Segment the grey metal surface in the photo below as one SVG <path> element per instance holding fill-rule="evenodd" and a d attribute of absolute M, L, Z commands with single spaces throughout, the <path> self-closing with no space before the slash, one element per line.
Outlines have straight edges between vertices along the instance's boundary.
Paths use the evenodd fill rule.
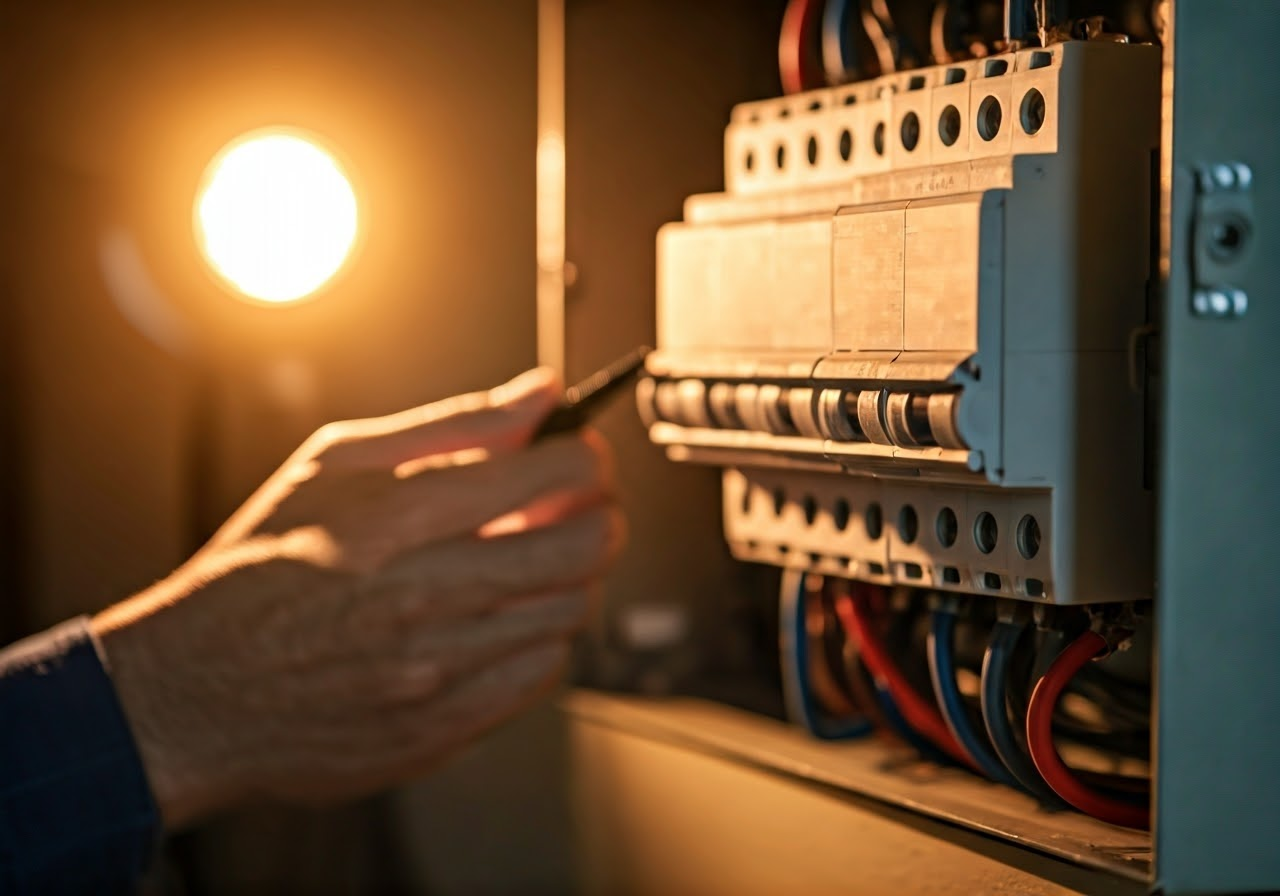
<path fill-rule="evenodd" d="M 1156 882 L 1166 896 L 1280 889 L 1280 774 L 1277 770 L 1280 717 L 1275 689 L 1280 678 L 1280 617 L 1276 610 L 1275 539 L 1280 477 L 1273 450 L 1280 433 L 1275 381 L 1280 372 L 1280 305 L 1277 301 L 1280 169 L 1280 81 L 1274 76 L 1275 26 L 1280 7 L 1268 0 L 1222 3 L 1211 0 L 1178 0 L 1173 60 L 1173 162 L 1171 240 L 1162 343 L 1164 373 L 1158 564 L 1160 612 L 1157 721 Z M 1247 243 L 1230 266 L 1231 282 L 1249 296 L 1246 315 L 1213 320 L 1194 313 L 1193 222 L 1198 200 L 1193 172 L 1198 165 L 1243 162 L 1252 168 L 1252 217 Z"/>
<path fill-rule="evenodd" d="M 887 751 L 882 742 L 820 742 L 780 722 L 708 702 L 686 699 L 662 701 L 612 697 L 588 691 L 575 691 L 562 704 L 575 717 L 655 740 L 828 787 L 844 794 L 907 810 L 996 838 L 1139 884 L 1148 881 L 1151 839 L 1144 833 L 1108 825 L 1073 812 L 1049 812 L 1038 807 L 1030 797 L 959 771 L 920 762 L 913 754 Z"/>

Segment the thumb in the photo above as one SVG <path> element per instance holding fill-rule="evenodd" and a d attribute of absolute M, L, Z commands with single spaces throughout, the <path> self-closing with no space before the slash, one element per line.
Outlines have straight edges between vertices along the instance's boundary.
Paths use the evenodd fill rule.
<path fill-rule="evenodd" d="M 543 419 L 560 400 L 562 393 L 560 379 L 550 367 L 539 367 L 527 371 L 492 390 L 461 395 L 387 416 L 352 422 L 325 454 L 326 461 L 335 465 L 365 468 L 393 468 L 401 464 L 426 457 L 471 449 L 484 449 L 494 453 L 513 451 L 525 445 Z"/>

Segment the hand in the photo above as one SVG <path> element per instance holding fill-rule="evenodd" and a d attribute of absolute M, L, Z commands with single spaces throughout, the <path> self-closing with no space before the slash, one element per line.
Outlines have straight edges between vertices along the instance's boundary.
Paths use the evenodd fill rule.
<path fill-rule="evenodd" d="M 533 430 L 560 396 L 558 382 L 545 370 L 534 370 L 489 393 L 462 396 L 392 416 L 327 425 L 304 444 L 185 566 L 152 588 L 105 611 L 93 620 L 165 822 L 173 828 L 222 807 L 259 797 L 314 802 L 359 795 L 419 773 L 535 699 L 554 683 L 567 656 L 569 636 L 585 622 L 590 592 L 622 542 L 622 522 L 612 502 L 610 460 L 604 442 L 591 431 L 527 445 Z"/>

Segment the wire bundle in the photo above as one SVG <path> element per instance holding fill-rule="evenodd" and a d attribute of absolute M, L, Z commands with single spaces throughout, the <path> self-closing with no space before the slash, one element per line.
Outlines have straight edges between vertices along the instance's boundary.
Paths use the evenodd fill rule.
<path fill-rule="evenodd" d="M 956 616 L 954 611 L 948 608 L 933 610 L 931 628 L 928 638 L 928 656 L 932 681 L 940 710 L 948 728 L 969 757 L 971 763 L 992 780 L 1017 787 L 1017 781 L 997 756 L 993 754 L 988 743 L 972 724 L 957 684 L 954 651 Z"/>
<path fill-rule="evenodd" d="M 821 713 L 814 694 L 811 679 L 812 658 L 808 620 L 808 600 L 810 595 L 804 572 L 788 569 L 783 572 L 780 605 L 780 640 L 784 697 L 788 717 L 802 725 L 810 734 L 821 739 L 841 739 L 861 736 L 870 732 L 871 725 L 862 717 L 834 719 Z"/>
<path fill-rule="evenodd" d="M 1105 672 L 1083 673 L 1092 660 L 1109 652 L 1108 639 L 1092 629 L 1073 637 L 1084 614 L 1078 613 L 1062 628 L 1037 631 L 1005 610 L 992 628 L 981 658 L 980 700 L 960 693 L 958 673 L 977 666 L 975 649 L 960 653 L 958 632 L 963 621 L 967 646 L 978 632 L 986 633 L 990 611 L 978 603 L 964 607 L 954 599 L 933 600 L 926 637 L 915 624 L 923 623 L 921 594 L 897 593 L 891 606 L 883 587 L 837 579 L 824 581 L 797 571 L 784 573 L 782 596 L 783 679 L 789 716 L 816 736 L 826 739 L 861 736 L 874 730 L 910 745 L 930 761 L 964 766 L 993 781 L 1022 789 L 1050 808 L 1069 806 L 1113 824 L 1138 828 L 1149 827 L 1149 780 L 1073 769 L 1063 761 L 1054 740 L 1060 735 L 1112 752 L 1142 757 L 1131 738 L 1149 727 L 1148 705 L 1136 686 L 1116 684 Z M 923 664 L 911 647 L 925 640 L 932 701 L 913 682 Z M 1066 711 L 1060 701 L 1070 688 L 1078 705 L 1101 712 L 1106 725 Z M 1026 685 L 1035 680 L 1028 700 Z"/>

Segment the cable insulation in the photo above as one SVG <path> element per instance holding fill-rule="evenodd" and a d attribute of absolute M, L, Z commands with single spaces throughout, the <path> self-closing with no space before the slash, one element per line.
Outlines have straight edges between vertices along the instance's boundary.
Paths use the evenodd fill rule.
<path fill-rule="evenodd" d="M 844 584 L 853 592 L 838 595 L 835 606 L 846 631 L 856 638 L 862 659 L 878 683 L 884 684 L 905 721 L 947 755 L 965 766 L 979 770 L 951 733 L 938 711 L 931 703 L 916 692 L 876 637 L 866 604 L 866 589 L 870 587 L 862 583 L 853 582 Z"/>
<path fill-rule="evenodd" d="M 842 84 L 855 78 L 857 66 L 855 43 L 850 30 L 852 0 L 828 0 L 823 14 L 822 25 L 822 53 L 823 65 L 828 83 L 834 85 Z"/>
<path fill-rule="evenodd" d="M 1018 781 L 992 751 L 984 736 L 973 725 L 957 683 L 954 653 L 957 615 L 949 609 L 937 609 L 932 612 L 930 629 L 927 642 L 928 663 L 937 705 L 950 732 L 976 766 L 991 780 L 1011 786 L 1018 787 Z"/>
<path fill-rule="evenodd" d="M 822 0 L 790 0 L 784 12 L 779 40 L 779 70 L 784 93 L 789 94 L 799 93 L 822 86 L 822 71 L 810 46 L 814 31 L 821 21 Z"/>
<path fill-rule="evenodd" d="M 981 704 L 984 723 L 994 750 L 1009 771 L 1025 789 L 1042 802 L 1051 806 L 1061 806 L 1062 802 L 1055 792 L 1044 782 L 1032 761 L 1018 741 L 1010 716 L 1007 697 L 1010 672 L 1016 647 L 1026 627 L 1013 622 L 1001 621 L 996 623 L 983 660 L 981 675 Z"/>
<path fill-rule="evenodd" d="M 1027 741 L 1032 760 L 1043 778 L 1062 799 L 1081 811 L 1112 824 L 1145 830 L 1150 828 L 1150 805 L 1132 805 L 1094 790 L 1084 783 L 1063 761 L 1053 740 L 1053 716 L 1058 700 L 1077 672 L 1096 657 L 1108 651 L 1108 644 L 1101 634 L 1090 630 L 1077 637 L 1053 661 L 1032 692 L 1027 717 Z"/>
<path fill-rule="evenodd" d="M 870 732 L 870 724 L 863 718 L 838 720 L 830 719 L 820 714 L 815 703 L 809 680 L 809 650 L 806 624 L 808 591 L 805 583 L 806 574 L 800 570 L 788 569 L 783 571 L 780 595 L 780 626 L 781 669 L 785 704 L 788 718 L 804 727 L 814 737 L 826 740 L 844 739 L 862 736 Z"/>

